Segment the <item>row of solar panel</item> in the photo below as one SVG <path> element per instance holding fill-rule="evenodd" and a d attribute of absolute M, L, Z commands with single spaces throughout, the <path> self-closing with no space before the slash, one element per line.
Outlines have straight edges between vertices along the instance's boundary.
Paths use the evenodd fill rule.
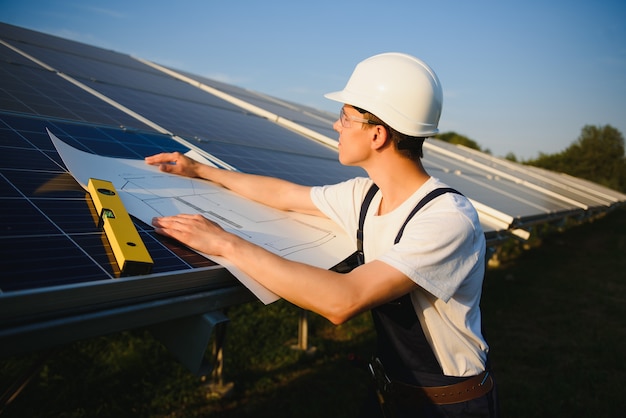
<path fill-rule="evenodd" d="M 333 183 L 365 173 L 359 169 L 341 166 L 337 160 L 337 150 L 328 144 L 335 135 L 331 128 L 334 115 L 286 102 L 191 74 L 178 72 L 173 76 L 129 56 L 0 23 L 0 149 L 5 157 L 0 164 L 0 201 L 2 209 L 0 240 L 2 251 L 0 290 L 5 295 L 22 290 L 74 285 L 87 282 L 107 281 L 119 275 L 89 209 L 89 200 L 67 173 L 45 132 L 47 126 L 61 139 L 80 149 L 102 155 L 129 158 L 140 158 L 156 152 L 188 149 L 173 134 L 244 172 L 271 175 L 308 185 Z M 484 229 L 491 240 L 512 229 L 574 215 L 581 216 L 606 209 L 625 200 L 625 196 L 594 184 L 523 166 L 430 139 L 426 144 L 424 163 L 429 172 L 469 196 L 478 207 Z M 155 274 L 180 274 L 210 267 L 212 263 L 155 235 L 144 225 L 136 223 L 155 261 Z M 310 138 L 199 88 L 199 82 L 331 139 L 326 144 Z M 195 85 L 183 81 L 186 77 L 195 80 Z"/>

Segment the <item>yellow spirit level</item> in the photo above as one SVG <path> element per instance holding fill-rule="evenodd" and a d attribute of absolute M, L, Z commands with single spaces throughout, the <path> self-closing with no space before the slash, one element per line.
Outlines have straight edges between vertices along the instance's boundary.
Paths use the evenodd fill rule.
<path fill-rule="evenodd" d="M 108 181 L 90 178 L 88 185 L 88 190 L 94 203 L 100 226 L 104 230 L 116 260 L 123 275 L 149 274 L 152 268 L 153 261 L 135 227 L 112 183 Z"/>

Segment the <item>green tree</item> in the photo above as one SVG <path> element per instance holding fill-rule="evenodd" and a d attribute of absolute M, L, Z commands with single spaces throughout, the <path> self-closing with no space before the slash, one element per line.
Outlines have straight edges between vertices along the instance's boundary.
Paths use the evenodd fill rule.
<path fill-rule="evenodd" d="M 514 162 L 518 162 L 518 160 L 516 156 L 513 152 L 509 152 L 505 157 L 505 159 Z"/>
<path fill-rule="evenodd" d="M 452 131 L 448 132 L 435 135 L 435 139 L 436 138 L 449 143 L 462 145 L 476 150 L 481 151 L 481 147 L 473 140 L 467 137 Z"/>
<path fill-rule="evenodd" d="M 623 135 L 620 131 L 609 125 L 603 126 L 585 125 L 577 141 L 573 142 L 567 149 L 557 154 L 548 155 L 542 154 L 536 159 L 525 162 L 532 165 L 569 174 L 573 176 L 586 179 L 606 186 L 616 190 L 626 191 L 626 161 Z"/>

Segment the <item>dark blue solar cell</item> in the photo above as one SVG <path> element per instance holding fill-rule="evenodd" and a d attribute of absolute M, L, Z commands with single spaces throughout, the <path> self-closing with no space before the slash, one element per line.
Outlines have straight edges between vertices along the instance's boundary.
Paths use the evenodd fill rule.
<path fill-rule="evenodd" d="M 0 270 L 6 273 L 0 277 L 0 288 L 4 292 L 69 284 L 104 279 L 108 278 L 100 266 L 94 263 L 92 258 L 76 245 L 68 236 L 47 234 L 43 230 L 41 234 L 34 239 L 30 237 L 17 237 L 10 239 L 0 239 L 0 250 L 3 255 L 0 259 Z M 100 238 L 93 235 L 92 239 L 95 243 Z M 86 240 L 85 235 L 80 238 Z"/>
<path fill-rule="evenodd" d="M 53 161 L 49 159 L 45 153 L 35 149 L 21 149 L 10 147 L 1 147 L 0 152 L 2 152 L 2 159 L 0 162 L 0 169 L 11 170 L 30 170 L 35 169 L 53 171 L 60 171 L 59 167 Z"/>
<path fill-rule="evenodd" d="M 22 196 L 20 193 L 0 172 L 0 198 L 16 198 Z M 8 200 L 3 203 L 3 208 L 5 204 L 6 205 L 10 204 L 11 200 Z"/>
<path fill-rule="evenodd" d="M 44 214 L 26 199 L 8 199 L 2 198 L 0 200 L 2 216 L 0 216 L 0 236 L 5 246 L 9 248 L 12 238 L 23 236 L 39 236 L 53 234 L 58 234 L 61 232 L 51 224 Z M 4 252 L 2 256 L 5 257 Z"/>
<path fill-rule="evenodd" d="M 54 225 L 67 234 L 90 233 L 98 233 L 102 231 L 99 227 L 99 220 L 88 193 L 84 193 L 83 199 L 76 199 L 72 201 L 56 199 L 33 199 L 31 200 L 45 215 Z"/>
<path fill-rule="evenodd" d="M 31 146 L 25 139 L 23 136 L 11 129 L 6 129 L 2 123 L 2 119 L 0 117 L 0 146 L 5 146 L 18 147 L 22 148 Z"/>
<path fill-rule="evenodd" d="M 45 127 L 49 122 L 44 119 L 26 115 L 17 115 L 4 112 L 0 112 L 0 120 L 2 120 L 4 124 L 22 135 L 26 133 L 38 133 L 45 132 Z"/>
<path fill-rule="evenodd" d="M 31 198 L 43 197 L 52 198 L 66 197 L 71 198 L 81 198 L 84 194 L 84 192 L 71 176 L 57 167 L 57 171 L 53 171 L 18 170 L 1 170 L 4 177 L 24 196 Z"/>

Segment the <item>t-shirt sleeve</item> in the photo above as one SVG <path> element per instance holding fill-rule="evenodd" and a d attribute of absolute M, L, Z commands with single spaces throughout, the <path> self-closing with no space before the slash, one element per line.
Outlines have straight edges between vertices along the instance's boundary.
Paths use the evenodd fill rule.
<path fill-rule="evenodd" d="M 355 234 L 358 227 L 358 219 L 361 205 L 366 193 L 372 183 L 369 179 L 359 177 L 336 184 L 324 186 L 318 186 L 311 188 L 311 198 L 313 202 L 321 212 L 335 222 L 356 242 Z"/>

